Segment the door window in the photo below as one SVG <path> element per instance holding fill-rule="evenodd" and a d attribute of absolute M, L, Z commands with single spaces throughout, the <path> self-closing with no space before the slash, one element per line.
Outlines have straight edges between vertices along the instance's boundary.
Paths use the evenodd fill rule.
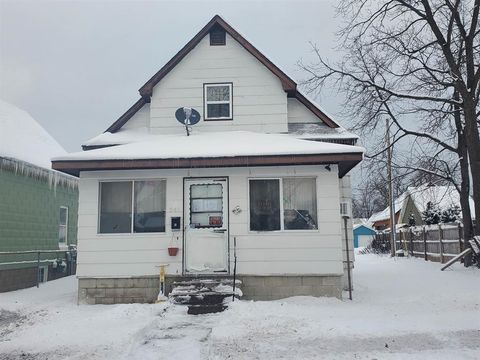
<path fill-rule="evenodd" d="M 190 228 L 198 228 L 221 227 L 223 226 L 223 188 L 221 184 L 196 184 L 190 186 Z"/>

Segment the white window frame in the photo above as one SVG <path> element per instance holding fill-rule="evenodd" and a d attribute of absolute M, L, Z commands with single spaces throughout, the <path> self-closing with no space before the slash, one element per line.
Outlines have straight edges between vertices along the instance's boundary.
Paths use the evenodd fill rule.
<path fill-rule="evenodd" d="M 98 206 L 97 229 L 97 235 L 104 236 L 108 236 L 137 235 L 142 236 L 160 234 L 167 234 L 167 205 L 168 201 L 167 196 L 167 178 L 156 178 L 154 179 L 146 178 L 144 179 L 117 179 L 105 180 L 99 181 L 98 190 Z M 135 184 L 133 184 L 137 181 L 141 182 L 144 181 L 165 181 L 165 230 L 162 232 L 134 232 L 134 212 L 135 200 L 134 196 Z M 131 221 L 130 232 L 114 233 L 100 233 L 101 217 L 101 183 L 115 183 L 117 182 L 132 182 L 131 216 Z"/>
<path fill-rule="evenodd" d="M 223 120 L 233 120 L 233 83 L 204 83 L 204 120 L 208 121 Z M 210 87 L 217 87 L 219 86 L 229 86 L 229 100 L 227 101 L 221 100 L 223 101 L 207 101 L 207 89 Z M 230 117 L 208 117 L 208 104 L 229 104 L 229 111 Z"/>
<path fill-rule="evenodd" d="M 319 219 L 318 196 L 318 181 L 316 176 L 307 176 L 295 176 L 273 177 L 252 177 L 248 178 L 248 199 L 247 203 L 248 209 L 248 229 L 249 233 L 259 233 L 264 234 L 284 232 L 292 233 L 293 232 L 305 233 L 310 232 L 319 232 Z M 317 229 L 285 229 L 284 220 L 284 208 L 283 179 L 287 179 L 286 178 L 290 179 L 294 178 L 299 179 L 314 179 L 315 181 L 316 199 L 315 197 L 316 205 L 316 211 Z M 279 180 L 280 212 L 280 230 L 251 230 L 250 223 L 250 180 Z"/>
<path fill-rule="evenodd" d="M 64 245 L 67 246 L 68 242 L 68 224 L 69 208 L 66 206 L 60 206 L 59 209 L 66 209 L 66 218 L 65 225 L 62 225 L 60 222 L 60 211 L 59 214 L 59 236 L 60 234 L 60 228 L 63 227 L 65 228 L 65 242 L 61 242 L 60 239 L 60 235 L 58 238 L 58 242 L 60 245 Z"/>

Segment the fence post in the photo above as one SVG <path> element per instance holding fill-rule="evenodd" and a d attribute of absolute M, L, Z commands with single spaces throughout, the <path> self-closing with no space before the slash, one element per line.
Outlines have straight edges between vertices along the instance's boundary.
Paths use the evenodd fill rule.
<path fill-rule="evenodd" d="M 37 289 L 39 287 L 40 277 L 40 252 L 37 252 L 37 277 L 36 285 Z"/>
<path fill-rule="evenodd" d="M 438 223 L 439 233 L 439 247 L 440 257 L 440 261 L 443 265 L 444 262 L 443 247 L 442 239 L 443 237 L 443 230 L 440 223 L 439 225 Z"/>
<path fill-rule="evenodd" d="M 462 236 L 463 238 L 463 232 L 462 227 L 460 222 L 458 225 L 459 247 L 459 253 L 460 253 L 464 250 L 463 247 Z"/>
<path fill-rule="evenodd" d="M 427 248 L 426 237 L 425 226 L 423 226 L 422 230 L 423 234 L 424 250 L 424 257 L 425 261 L 429 260 L 427 258 Z"/>
<path fill-rule="evenodd" d="M 410 229 L 410 236 L 409 234 L 410 238 L 409 240 L 410 244 L 410 252 L 411 256 L 414 256 L 413 243 L 413 231 L 411 227 Z"/>

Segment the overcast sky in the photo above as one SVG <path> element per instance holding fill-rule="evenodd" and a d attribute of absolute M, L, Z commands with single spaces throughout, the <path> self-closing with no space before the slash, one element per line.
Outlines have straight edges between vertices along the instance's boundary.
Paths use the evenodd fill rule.
<path fill-rule="evenodd" d="M 157 71 L 217 13 L 223 17 L 268 57 L 299 82 L 305 75 L 295 65 L 300 58 L 309 59 L 313 57 L 309 42 L 315 42 L 327 57 L 336 58 L 334 33 L 340 25 L 333 8 L 334 0 L 304 1 L 174 1 L 12 1 L 0 0 L 0 97 L 27 111 L 69 151 L 78 151 L 82 142 L 102 132 L 139 98 L 138 89 Z M 339 112 L 339 102 L 335 93 L 316 98 L 325 110 L 334 115 Z"/>

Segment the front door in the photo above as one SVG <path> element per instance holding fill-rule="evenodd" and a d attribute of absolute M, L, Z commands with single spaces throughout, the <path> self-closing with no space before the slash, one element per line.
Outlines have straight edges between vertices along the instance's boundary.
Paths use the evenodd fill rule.
<path fill-rule="evenodd" d="M 226 178 L 204 178 L 202 179 L 185 179 L 184 186 L 184 194 L 185 202 L 184 206 L 185 240 L 185 273 L 215 273 L 228 272 L 228 182 Z"/>

